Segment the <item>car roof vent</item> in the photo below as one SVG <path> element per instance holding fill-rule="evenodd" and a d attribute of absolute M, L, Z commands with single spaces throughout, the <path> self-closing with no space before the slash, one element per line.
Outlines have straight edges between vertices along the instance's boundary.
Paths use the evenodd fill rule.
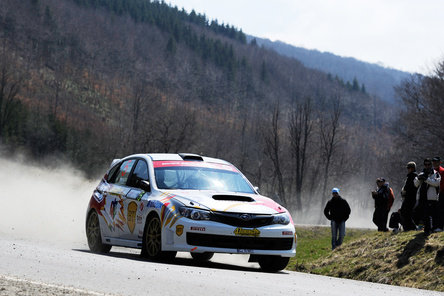
<path fill-rule="evenodd" d="M 202 157 L 203 156 L 197 155 L 199 154 L 183 153 L 179 153 L 179 155 L 183 160 L 196 161 L 204 161 Z"/>
<path fill-rule="evenodd" d="M 229 201 L 235 201 L 248 202 L 252 202 L 256 201 L 252 198 L 247 196 L 229 195 L 214 195 L 212 196 L 214 200 Z"/>

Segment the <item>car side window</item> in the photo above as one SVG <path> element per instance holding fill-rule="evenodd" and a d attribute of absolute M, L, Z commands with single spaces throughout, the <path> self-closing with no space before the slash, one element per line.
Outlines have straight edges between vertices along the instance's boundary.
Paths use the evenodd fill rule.
<path fill-rule="evenodd" d="M 113 182 L 117 185 L 126 185 L 128 178 L 133 167 L 136 161 L 135 159 L 129 159 L 131 160 L 124 161 L 121 165 L 117 174 L 115 178 L 115 182 Z"/>
<path fill-rule="evenodd" d="M 147 163 L 143 160 L 138 160 L 137 164 L 128 182 L 128 186 L 135 187 L 141 186 L 139 184 L 139 180 L 149 180 L 148 173 L 148 168 Z"/>
<path fill-rule="evenodd" d="M 118 165 L 116 165 L 110 169 L 109 174 L 108 172 L 107 182 L 110 183 L 114 183 L 116 178 L 118 169 L 119 169 L 120 165 L 116 164 Z"/>

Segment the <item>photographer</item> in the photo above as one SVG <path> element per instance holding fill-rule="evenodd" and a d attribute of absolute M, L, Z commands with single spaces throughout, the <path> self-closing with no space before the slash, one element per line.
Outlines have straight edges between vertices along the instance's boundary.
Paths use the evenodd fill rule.
<path fill-rule="evenodd" d="M 424 168 L 422 172 L 414 179 L 414 184 L 417 189 L 418 187 L 418 207 L 423 206 L 423 212 L 422 214 L 424 222 L 424 231 L 426 235 L 430 234 L 432 230 L 436 225 L 436 221 L 433 221 L 433 217 L 436 216 L 435 212 L 438 207 L 439 189 L 441 178 L 438 172 L 432 168 L 432 163 L 431 159 L 427 158 L 424 161 Z"/>
<path fill-rule="evenodd" d="M 373 220 L 374 224 L 378 227 L 378 231 L 388 231 L 387 224 L 389 209 L 389 190 L 388 183 L 386 183 L 384 178 L 378 178 L 376 181 L 377 187 L 378 187 L 376 191 L 372 191 L 372 197 L 375 202 L 375 210 L 373 216 Z"/>
<path fill-rule="evenodd" d="M 411 161 L 412 162 L 408 162 L 406 167 L 408 172 L 404 185 L 401 192 L 402 197 L 401 214 L 401 223 L 403 227 L 404 231 L 415 230 L 416 226 L 413 220 L 413 210 L 416 203 L 416 199 L 417 189 L 414 184 L 414 180 L 417 176 L 416 170 L 416 166 L 415 162 Z"/>

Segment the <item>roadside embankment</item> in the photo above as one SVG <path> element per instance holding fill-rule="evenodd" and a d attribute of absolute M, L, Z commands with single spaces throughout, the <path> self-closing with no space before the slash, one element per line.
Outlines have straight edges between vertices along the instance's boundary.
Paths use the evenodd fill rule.
<path fill-rule="evenodd" d="M 366 229 L 347 229 L 346 239 L 343 245 L 333 251 L 330 250 L 330 227 L 301 227 L 297 226 L 298 240 L 297 256 L 291 260 L 286 269 L 336 277 L 410 287 L 444 292 L 444 233 L 435 233 L 427 236 L 421 231 L 402 232 L 395 234 L 388 232 L 383 233 Z"/>

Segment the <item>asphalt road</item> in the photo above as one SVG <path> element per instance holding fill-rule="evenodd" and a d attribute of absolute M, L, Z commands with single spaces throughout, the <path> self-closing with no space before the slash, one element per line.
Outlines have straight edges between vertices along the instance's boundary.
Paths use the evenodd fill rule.
<path fill-rule="evenodd" d="M 142 260 L 139 256 L 139 251 L 125 248 L 113 248 L 110 254 L 102 255 L 90 253 L 85 243 L 62 243 L 19 239 L 0 234 L 0 295 L 32 295 L 36 294 L 53 295 L 99 295 L 103 294 L 120 295 L 271 295 L 372 295 L 406 295 L 443 295 L 443 293 L 385 285 L 285 271 L 273 274 L 261 272 L 257 264 L 247 262 L 248 256 L 230 255 L 219 255 L 204 265 L 196 265 L 188 254 L 181 252 L 173 263 L 159 263 Z"/>

